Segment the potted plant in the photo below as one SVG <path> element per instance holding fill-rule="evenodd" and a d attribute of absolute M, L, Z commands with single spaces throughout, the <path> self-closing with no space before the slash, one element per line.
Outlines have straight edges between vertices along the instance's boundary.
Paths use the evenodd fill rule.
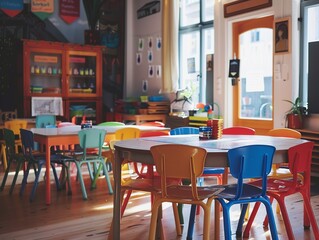
<path fill-rule="evenodd" d="M 301 129 L 303 126 L 303 117 L 306 113 L 306 109 L 303 105 L 302 107 L 302 102 L 300 98 L 298 97 L 297 97 L 294 102 L 289 100 L 283 100 L 290 103 L 291 104 L 291 108 L 287 111 L 286 115 L 286 119 L 288 128 L 297 129 Z"/>

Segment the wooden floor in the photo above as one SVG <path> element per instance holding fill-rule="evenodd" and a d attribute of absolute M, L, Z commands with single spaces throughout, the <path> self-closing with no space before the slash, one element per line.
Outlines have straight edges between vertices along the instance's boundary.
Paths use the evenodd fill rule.
<path fill-rule="evenodd" d="M 21 199 L 18 194 L 20 185 L 16 186 L 12 195 L 9 195 L 9 185 L 0 194 L 0 239 L 72 239 L 106 239 L 109 233 L 109 228 L 112 217 L 113 201 L 112 195 L 108 195 L 106 184 L 104 178 L 99 179 L 97 189 L 92 191 L 88 190 L 88 200 L 83 202 L 79 185 L 74 176 L 72 180 L 73 196 L 68 196 L 66 191 L 56 192 L 54 183 L 52 183 L 52 203 L 49 207 L 45 205 L 45 187 L 44 182 L 40 182 L 34 202 L 30 203 L 28 199 L 32 184 L 28 184 L 25 194 Z M 147 239 L 149 227 L 150 215 L 150 198 L 148 194 L 139 192 L 135 192 L 126 211 L 121 224 L 121 239 L 130 240 L 140 240 Z M 309 230 L 304 230 L 302 224 L 302 203 L 299 196 L 297 195 L 289 198 L 289 212 L 296 239 L 314 239 L 311 229 Z M 177 237 L 175 231 L 172 210 L 169 204 L 163 206 L 164 212 L 163 216 L 164 218 L 163 222 L 166 239 L 172 240 L 177 239 L 186 239 L 187 224 L 185 224 L 182 237 Z M 250 239 L 271 239 L 267 230 L 262 227 L 262 220 L 264 215 L 264 211 L 260 211 L 252 229 Z M 202 215 L 198 215 L 195 227 L 194 239 L 202 239 Z M 285 229 L 282 221 L 279 215 L 276 215 L 276 219 L 279 236 L 279 239 L 287 239 Z M 311 200 L 318 222 L 319 220 L 319 195 L 314 195 Z M 232 212 L 232 216 L 233 232 L 234 232 L 239 212 L 239 207 L 233 207 Z M 188 219 L 189 207 L 185 205 L 184 214 L 186 220 Z M 220 239 L 223 239 L 223 226 L 221 219 L 221 234 Z M 2 182 L 3 172 L 1 169 L 0 179 Z M 211 236 L 213 236 L 213 223 L 214 219 L 212 219 L 212 229 Z M 11 183 L 10 178 L 7 185 Z M 237 239 L 234 235 L 232 239 Z"/>

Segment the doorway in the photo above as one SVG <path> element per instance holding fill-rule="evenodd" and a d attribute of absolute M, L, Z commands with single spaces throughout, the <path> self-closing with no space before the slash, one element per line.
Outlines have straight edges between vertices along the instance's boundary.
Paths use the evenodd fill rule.
<path fill-rule="evenodd" d="M 257 134 L 264 134 L 273 127 L 273 52 L 273 16 L 266 17 L 233 23 L 233 55 L 240 59 L 240 77 L 236 85 L 233 86 L 233 108 L 234 112 L 233 119 L 233 125 L 251 127 L 255 129 Z"/>

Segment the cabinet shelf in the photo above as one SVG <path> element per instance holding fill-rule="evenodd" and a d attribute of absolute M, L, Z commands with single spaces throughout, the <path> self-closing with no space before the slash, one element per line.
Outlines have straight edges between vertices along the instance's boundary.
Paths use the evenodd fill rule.
<path fill-rule="evenodd" d="M 102 114 L 102 58 L 103 46 L 95 46 L 43 41 L 27 40 L 23 40 L 24 66 L 23 87 L 24 117 L 31 117 L 32 104 L 32 97 L 58 97 L 62 98 L 63 116 L 67 121 L 71 121 L 72 115 L 69 106 L 86 103 L 94 112 L 84 112 L 97 123 L 101 122 Z"/>

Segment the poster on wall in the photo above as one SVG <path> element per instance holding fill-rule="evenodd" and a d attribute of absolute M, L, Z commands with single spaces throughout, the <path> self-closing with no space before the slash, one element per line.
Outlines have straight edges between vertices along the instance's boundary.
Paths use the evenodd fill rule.
<path fill-rule="evenodd" d="M 50 16 L 54 11 L 54 0 L 31 0 L 31 12 L 42 20 L 44 20 Z"/>
<path fill-rule="evenodd" d="M 72 23 L 80 17 L 80 1 L 78 0 L 59 0 L 59 14 L 61 19 L 67 23 L 70 24 Z"/>
<path fill-rule="evenodd" d="M 11 17 L 15 17 L 17 15 L 21 12 L 23 11 L 23 6 L 24 8 L 23 1 L 24 0 L 0 0 L 0 9 L 7 15 Z"/>

